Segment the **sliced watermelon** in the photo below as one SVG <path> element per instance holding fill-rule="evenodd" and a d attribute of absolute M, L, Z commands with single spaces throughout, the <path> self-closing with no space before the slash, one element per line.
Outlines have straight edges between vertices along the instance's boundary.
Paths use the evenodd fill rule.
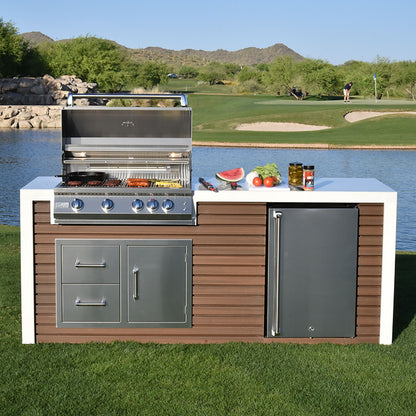
<path fill-rule="evenodd" d="M 241 166 L 240 168 L 237 168 L 221 172 L 216 174 L 216 178 L 223 181 L 228 182 L 237 182 L 245 178 L 245 174 L 244 170 Z"/>

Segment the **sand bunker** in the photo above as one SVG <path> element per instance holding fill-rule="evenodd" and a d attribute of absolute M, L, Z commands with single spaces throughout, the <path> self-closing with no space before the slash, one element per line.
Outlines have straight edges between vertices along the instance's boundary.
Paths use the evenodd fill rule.
<path fill-rule="evenodd" d="M 386 115 L 398 115 L 405 114 L 416 115 L 416 112 L 386 112 L 364 111 L 352 111 L 354 112 L 347 113 L 344 117 L 347 121 L 352 123 L 370 118 Z"/>
<path fill-rule="evenodd" d="M 258 131 L 271 132 L 292 132 L 311 131 L 322 130 L 332 128 L 327 126 L 321 126 L 296 123 L 274 122 L 256 122 L 254 123 L 243 123 L 236 127 L 236 130 L 245 131 Z M 346 114 L 344 117 L 347 121 L 352 123 L 370 118 L 387 115 L 416 115 L 416 111 L 398 112 L 357 111 L 356 111 L 353 111 Z"/>
<path fill-rule="evenodd" d="M 310 131 L 319 130 L 323 130 L 331 127 L 325 126 L 320 126 L 295 123 L 271 122 L 257 122 L 255 123 L 247 123 L 241 124 L 235 128 L 236 130 L 247 131 L 286 132 Z"/>

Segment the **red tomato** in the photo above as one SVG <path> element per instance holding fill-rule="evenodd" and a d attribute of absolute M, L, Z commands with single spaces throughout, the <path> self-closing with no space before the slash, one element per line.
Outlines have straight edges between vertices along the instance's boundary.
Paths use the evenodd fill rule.
<path fill-rule="evenodd" d="M 271 178 L 273 179 L 273 184 L 276 185 L 277 184 L 277 180 L 276 176 L 272 176 Z"/>
<path fill-rule="evenodd" d="M 273 187 L 274 185 L 274 181 L 272 177 L 266 177 L 263 182 L 265 187 Z"/>
<path fill-rule="evenodd" d="M 261 186 L 263 182 L 261 178 L 259 177 L 255 177 L 253 180 L 253 185 L 256 186 Z"/>

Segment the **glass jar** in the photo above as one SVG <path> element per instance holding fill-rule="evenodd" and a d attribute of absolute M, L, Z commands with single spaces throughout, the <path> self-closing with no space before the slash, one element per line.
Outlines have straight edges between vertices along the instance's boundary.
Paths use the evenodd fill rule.
<path fill-rule="evenodd" d="M 305 191 L 309 191 L 314 189 L 314 166 L 312 165 L 305 165 L 303 168 L 303 188 Z"/>
<path fill-rule="evenodd" d="M 294 186 L 302 186 L 303 174 L 303 167 L 302 163 L 297 162 L 293 162 L 289 164 L 288 179 L 288 181 L 289 185 Z"/>

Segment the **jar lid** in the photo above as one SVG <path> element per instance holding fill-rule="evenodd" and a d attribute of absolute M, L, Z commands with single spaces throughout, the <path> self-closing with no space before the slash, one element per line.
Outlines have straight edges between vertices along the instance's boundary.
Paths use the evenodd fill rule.
<path fill-rule="evenodd" d="M 305 165 L 303 168 L 306 170 L 313 170 L 314 169 L 314 165 Z"/>
<path fill-rule="evenodd" d="M 302 166 L 302 163 L 300 162 L 292 162 L 288 164 L 291 166 Z"/>

